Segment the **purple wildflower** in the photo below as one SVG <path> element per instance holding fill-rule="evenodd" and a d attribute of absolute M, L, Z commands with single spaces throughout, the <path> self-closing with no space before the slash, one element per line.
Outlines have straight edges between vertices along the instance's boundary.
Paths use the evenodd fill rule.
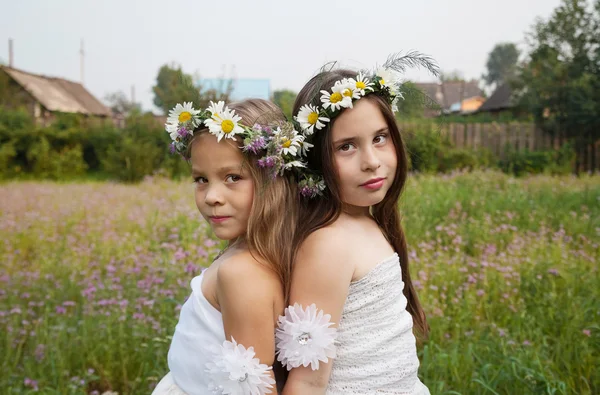
<path fill-rule="evenodd" d="M 44 359 L 45 355 L 45 345 L 43 344 L 38 344 L 35 350 L 35 359 L 39 362 L 40 362 Z"/>
<path fill-rule="evenodd" d="M 24 385 L 28 387 L 30 387 L 36 391 L 40 388 L 38 388 L 38 383 L 36 380 L 28 379 L 30 378 L 25 378 L 24 381 Z"/>
<path fill-rule="evenodd" d="M 259 166 L 262 167 L 273 167 L 276 165 L 276 161 L 275 157 L 271 156 L 266 156 L 268 157 L 261 158 L 258 162 Z"/>
<path fill-rule="evenodd" d="M 251 141 L 251 142 L 244 146 L 244 150 L 252 152 L 254 154 L 258 154 L 259 151 L 265 148 L 267 144 L 266 139 L 262 136 L 257 136 L 256 138 Z"/>
<path fill-rule="evenodd" d="M 178 129 L 178 133 L 180 137 L 184 138 L 185 137 L 190 134 L 189 133 L 188 130 L 184 127 L 182 127 Z"/>

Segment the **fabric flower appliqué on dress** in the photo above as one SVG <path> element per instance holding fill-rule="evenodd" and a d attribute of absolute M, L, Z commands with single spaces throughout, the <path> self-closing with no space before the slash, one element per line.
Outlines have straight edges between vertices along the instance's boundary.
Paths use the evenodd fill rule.
<path fill-rule="evenodd" d="M 211 380 L 209 387 L 213 394 L 234 395 L 262 395 L 270 393 L 276 381 L 271 378 L 270 373 L 272 367 L 260 363 L 259 359 L 255 357 L 255 353 L 253 347 L 246 348 L 242 345 L 237 343 L 232 337 L 231 341 L 224 341 L 222 345 L 214 348 L 214 361 L 206 364 L 206 373 L 210 375 Z"/>
<path fill-rule="evenodd" d="M 319 362 L 327 363 L 329 358 L 336 358 L 335 341 L 337 330 L 330 327 L 335 324 L 330 321 L 331 317 L 329 314 L 324 314 L 323 310 L 317 310 L 315 303 L 305 308 L 297 303 L 285 309 L 285 316 L 280 316 L 276 333 L 277 358 L 288 370 L 302 366 L 306 367 L 310 365 L 312 370 L 319 370 Z"/>

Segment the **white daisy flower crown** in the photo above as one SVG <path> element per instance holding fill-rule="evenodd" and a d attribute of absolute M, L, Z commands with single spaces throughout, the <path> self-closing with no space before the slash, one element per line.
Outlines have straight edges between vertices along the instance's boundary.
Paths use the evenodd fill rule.
<path fill-rule="evenodd" d="M 165 127 L 171 138 L 170 149 L 172 153 L 177 152 L 189 161 L 188 147 L 196 129 L 203 124 L 207 127 L 210 133 L 216 136 L 219 142 L 223 139 L 235 139 L 237 135 L 243 139 L 242 150 L 260 157 L 258 161 L 259 166 L 269 169 L 273 177 L 281 175 L 287 170 L 294 170 L 298 173 L 301 180 L 300 192 L 303 196 L 312 197 L 320 194 L 324 189 L 324 184 L 304 177 L 301 170 L 307 166 L 303 160 L 312 145 L 305 140 L 305 135 L 297 131 L 293 123 L 289 122 L 280 122 L 270 125 L 264 125 L 256 124 L 251 127 L 241 124 L 241 117 L 227 107 L 222 100 L 217 103 L 210 102 L 210 106 L 204 110 L 196 110 L 190 101 L 177 105 L 169 113 Z"/>

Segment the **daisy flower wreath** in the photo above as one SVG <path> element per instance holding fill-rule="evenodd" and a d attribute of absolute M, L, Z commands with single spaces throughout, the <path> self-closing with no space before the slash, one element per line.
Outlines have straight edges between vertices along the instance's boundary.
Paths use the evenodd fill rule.
<path fill-rule="evenodd" d="M 281 122 L 270 125 L 264 125 L 256 124 L 251 127 L 240 123 L 241 119 L 235 112 L 227 107 L 223 101 L 215 103 L 211 102 L 208 108 L 204 110 L 196 110 L 190 101 L 177 105 L 169 112 L 165 128 L 171 139 L 170 149 L 172 153 L 178 152 L 188 161 L 188 148 L 195 131 L 203 125 L 216 137 L 218 141 L 229 139 L 241 138 L 243 151 L 259 157 L 258 162 L 259 166 L 269 169 L 272 176 L 282 175 L 286 171 L 294 170 L 297 174 L 299 179 L 305 180 L 302 170 L 306 166 L 303 159 L 312 145 L 305 140 L 306 136 L 298 131 L 293 122 Z M 324 187 L 317 181 L 312 181 L 300 190 L 303 196 L 316 196 Z"/>

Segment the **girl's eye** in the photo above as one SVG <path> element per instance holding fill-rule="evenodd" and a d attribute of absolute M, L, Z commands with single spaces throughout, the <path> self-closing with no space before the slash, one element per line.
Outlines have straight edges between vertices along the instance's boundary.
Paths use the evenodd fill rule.
<path fill-rule="evenodd" d="M 194 179 L 194 183 L 199 184 L 203 184 L 209 182 L 205 179 L 207 178 L 201 177 L 195 177 Z"/>
<path fill-rule="evenodd" d="M 338 148 L 339 151 L 343 151 L 345 152 L 350 150 L 353 146 L 354 145 L 350 143 L 346 143 L 344 144 Z"/>
<path fill-rule="evenodd" d="M 375 142 L 373 143 L 380 144 L 385 143 L 387 140 L 387 135 L 382 134 L 375 137 L 373 141 Z"/>
<path fill-rule="evenodd" d="M 230 182 L 233 183 L 237 182 L 241 180 L 241 176 L 237 175 L 228 175 L 226 179 L 226 182 Z"/>

